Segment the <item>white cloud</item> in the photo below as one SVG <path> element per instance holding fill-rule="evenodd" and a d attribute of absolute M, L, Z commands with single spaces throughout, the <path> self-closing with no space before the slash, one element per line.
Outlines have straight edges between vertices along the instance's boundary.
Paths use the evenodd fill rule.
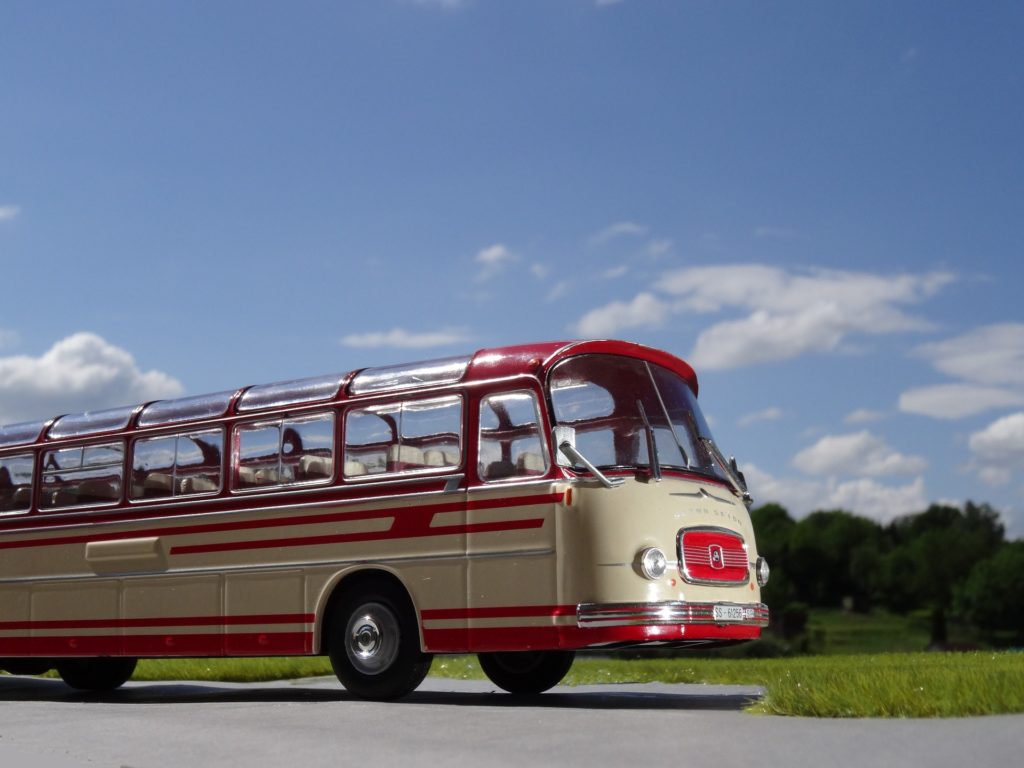
<path fill-rule="evenodd" d="M 923 478 L 919 477 L 902 486 L 891 486 L 866 478 L 840 482 L 835 478 L 820 480 L 809 480 L 794 478 L 777 478 L 749 463 L 742 467 L 756 504 L 774 502 L 784 505 L 797 519 L 817 510 L 842 509 L 886 523 L 900 516 L 919 512 L 927 508 L 928 502 Z"/>
<path fill-rule="evenodd" d="M 7 206 L 0 206 L 0 222 L 10 221 L 20 216 L 21 210 L 19 206 L 6 205 Z"/>
<path fill-rule="evenodd" d="M 545 301 L 549 303 L 556 301 L 567 295 L 571 287 L 571 281 L 558 281 L 550 290 L 545 297 Z"/>
<path fill-rule="evenodd" d="M 980 327 L 946 340 L 921 345 L 914 350 L 914 354 L 929 361 L 937 370 L 960 381 L 911 389 L 901 394 L 900 407 L 903 411 L 943 419 L 958 419 L 994 409 L 1024 405 L 1024 323 L 1004 323 Z"/>
<path fill-rule="evenodd" d="M 778 421 L 784 416 L 783 411 L 777 407 L 771 407 L 742 416 L 737 422 L 739 426 L 744 427 L 749 426 L 756 423 L 770 421 Z"/>
<path fill-rule="evenodd" d="M 616 279 L 627 274 L 628 270 L 628 267 L 624 265 L 620 265 L 606 270 L 600 275 L 604 279 Z"/>
<path fill-rule="evenodd" d="M 533 276 L 539 280 L 544 280 L 550 273 L 550 268 L 546 265 L 539 263 L 535 263 L 530 266 L 530 271 Z"/>
<path fill-rule="evenodd" d="M 858 409 L 848 414 L 844 419 L 844 422 L 851 425 L 870 423 L 879 421 L 885 418 L 885 414 L 881 412 L 868 409 Z"/>
<path fill-rule="evenodd" d="M 792 462 L 795 467 L 806 474 L 827 476 L 850 475 L 861 477 L 872 477 L 919 474 L 927 468 L 927 462 L 923 457 L 901 454 L 890 447 L 885 440 L 865 430 L 854 434 L 835 436 L 825 436 L 812 446 L 797 453 Z"/>
<path fill-rule="evenodd" d="M 1005 485 L 1015 477 L 1024 477 L 1024 412 L 1019 412 L 1000 418 L 984 429 L 974 433 L 969 438 L 968 445 L 975 458 L 974 466 L 982 480 L 991 485 Z"/>
<path fill-rule="evenodd" d="M 668 313 L 712 314 L 727 311 L 739 312 L 744 316 L 716 323 L 699 335 L 690 358 L 704 369 L 723 369 L 795 358 L 806 354 L 838 351 L 854 335 L 878 335 L 930 329 L 929 322 L 904 312 L 901 306 L 920 303 L 938 292 L 955 278 L 947 273 L 884 275 L 826 270 L 791 272 L 765 265 L 749 264 L 688 268 L 665 273 L 653 288 L 665 297 L 645 292 L 647 307 L 660 309 L 651 322 L 639 322 L 635 314 L 622 312 L 622 301 L 591 311 L 579 324 L 593 317 L 603 318 L 602 332 L 610 336 L 623 328 L 663 324 Z M 616 327 L 615 318 L 624 323 Z"/>
<path fill-rule="evenodd" d="M 414 349 L 447 346 L 469 342 L 471 337 L 462 330 L 455 329 L 421 332 L 410 332 L 402 328 L 395 328 L 387 331 L 380 331 L 346 335 L 340 340 L 343 346 L 358 348 L 391 348 Z"/>
<path fill-rule="evenodd" d="M 6 423 L 44 418 L 71 412 L 81 412 L 178 396 L 184 391 L 181 383 L 166 373 L 154 370 L 140 371 L 131 353 L 108 342 L 94 333 L 80 332 L 59 341 L 40 357 L 20 355 L 0 358 L 0 422 Z"/>
<path fill-rule="evenodd" d="M 1006 323 L 980 327 L 958 336 L 942 341 L 921 345 L 915 350 L 915 354 L 930 361 L 936 369 L 954 378 L 981 384 L 1019 386 L 1024 387 L 1024 323 Z"/>
<path fill-rule="evenodd" d="M 598 338 L 614 336 L 621 330 L 636 328 L 653 328 L 661 326 L 667 318 L 670 306 L 650 293 L 640 293 L 630 303 L 614 302 L 606 306 L 587 313 L 574 327 L 575 332 L 582 337 L 591 338 Z"/>
<path fill-rule="evenodd" d="M 992 409 L 1024 405 L 1024 393 L 1004 388 L 962 383 L 954 383 L 911 389 L 901 394 L 899 401 L 899 409 L 904 412 L 928 416 L 933 418 L 953 420 L 975 415 Z"/>
<path fill-rule="evenodd" d="M 504 245 L 499 243 L 482 249 L 475 255 L 474 259 L 481 267 L 475 278 L 477 282 L 487 282 L 503 271 L 506 266 L 517 261 L 519 257 Z"/>
<path fill-rule="evenodd" d="M 646 235 L 648 231 L 648 227 L 629 221 L 623 221 L 614 223 L 592 236 L 589 240 L 591 246 L 598 246 L 603 245 L 614 239 L 625 236 L 641 236 Z"/>
<path fill-rule="evenodd" d="M 657 239 L 651 241 L 647 247 L 647 252 L 650 257 L 654 259 L 658 259 L 664 256 L 670 252 L 674 244 L 671 239 Z"/>

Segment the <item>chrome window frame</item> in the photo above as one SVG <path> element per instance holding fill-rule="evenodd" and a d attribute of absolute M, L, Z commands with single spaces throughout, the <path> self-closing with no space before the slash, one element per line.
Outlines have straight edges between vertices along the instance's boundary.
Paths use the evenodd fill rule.
<path fill-rule="evenodd" d="M 337 460 L 338 436 L 338 410 L 332 409 L 297 415 L 284 415 L 234 423 L 230 433 L 231 437 L 228 487 L 231 493 L 242 495 L 287 489 L 333 485 L 338 477 Z M 333 464 L 331 475 L 325 478 L 299 481 L 270 483 L 248 487 L 237 487 L 239 464 L 239 432 L 244 429 L 259 429 L 274 426 L 278 426 L 278 472 L 281 468 L 283 459 L 282 450 L 283 432 L 281 428 L 285 422 L 311 422 L 319 420 L 330 421 L 332 425 L 331 456 Z"/>
<path fill-rule="evenodd" d="M 130 484 L 124 496 L 130 505 L 143 504 L 176 503 L 180 500 L 214 496 L 218 495 L 224 490 L 225 458 L 225 445 L 226 431 L 223 425 L 204 429 L 190 430 L 153 435 L 140 436 L 132 440 L 130 445 L 129 456 L 131 460 L 131 472 L 136 471 L 134 462 L 136 446 L 141 443 L 171 438 L 175 438 L 175 455 L 172 476 L 172 493 L 168 496 L 148 498 L 136 498 L 132 496 Z M 218 482 L 216 490 L 196 493 L 174 493 L 177 477 L 177 441 L 186 436 L 220 433 L 221 459 L 218 471 Z"/>
<path fill-rule="evenodd" d="M 338 478 L 344 483 L 363 484 L 378 481 L 387 481 L 409 477 L 413 478 L 432 475 L 444 475 L 461 471 L 466 463 L 466 398 L 462 392 L 455 392 L 421 398 L 412 398 L 374 402 L 366 405 L 354 404 L 344 409 L 341 437 L 341 471 Z M 459 460 L 456 464 L 437 467 L 431 467 L 355 475 L 347 475 L 344 471 L 344 464 L 347 460 L 347 428 L 349 414 L 359 411 L 371 411 L 375 408 L 398 407 L 400 414 L 408 404 L 427 404 L 449 400 L 459 403 L 458 434 Z M 398 429 L 398 442 L 392 445 L 402 445 L 401 422 L 400 418 Z"/>
<path fill-rule="evenodd" d="M 125 463 L 128 455 L 124 438 L 98 443 L 84 443 L 77 445 L 49 448 L 42 451 L 39 472 L 39 484 L 36 490 L 35 501 L 35 509 L 40 513 L 46 515 L 58 512 L 87 510 L 95 508 L 107 508 L 118 505 L 125 499 Z M 77 472 L 107 468 L 117 467 L 120 471 L 119 481 L 120 485 L 119 497 L 109 501 L 62 505 L 43 506 L 41 499 L 46 490 L 44 478 L 63 472 Z M 46 458 L 49 453 L 77 448 L 82 453 L 78 466 L 70 469 L 46 470 Z M 89 448 L 109 448 L 115 445 L 121 447 L 121 462 L 91 465 L 84 465 L 84 452 Z"/>

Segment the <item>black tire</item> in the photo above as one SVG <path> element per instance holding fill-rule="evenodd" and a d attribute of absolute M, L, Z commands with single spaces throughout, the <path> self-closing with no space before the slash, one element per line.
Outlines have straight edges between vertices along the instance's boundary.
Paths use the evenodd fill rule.
<path fill-rule="evenodd" d="M 12 675 L 17 675 L 32 676 L 44 674 L 53 668 L 53 662 L 46 659 L 39 659 L 25 658 L 23 659 L 0 659 L 0 668 Z"/>
<path fill-rule="evenodd" d="M 58 674 L 67 685 L 78 690 L 91 691 L 111 691 L 123 685 L 134 673 L 137 662 L 136 658 L 105 657 L 97 658 L 69 659 L 58 662 L 56 666 Z"/>
<path fill-rule="evenodd" d="M 401 588 L 385 582 L 360 585 L 334 608 L 330 617 L 328 653 L 335 674 L 347 690 L 360 698 L 383 701 L 401 698 L 415 690 L 428 673 L 433 655 L 421 652 L 417 625 L 411 603 Z"/>
<path fill-rule="evenodd" d="M 479 663 L 488 678 L 496 685 L 509 693 L 518 694 L 538 694 L 555 686 L 562 680 L 572 666 L 575 654 L 571 651 L 526 651 L 522 652 L 498 652 L 478 654 Z"/>

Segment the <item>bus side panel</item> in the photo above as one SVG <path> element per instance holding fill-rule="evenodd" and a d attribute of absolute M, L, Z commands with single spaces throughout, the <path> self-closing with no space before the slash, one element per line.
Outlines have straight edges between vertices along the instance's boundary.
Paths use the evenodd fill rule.
<path fill-rule="evenodd" d="M 121 627 L 116 622 L 96 621 L 96 616 L 115 617 L 119 614 L 120 585 L 117 580 L 80 580 L 61 583 L 32 585 L 31 590 L 31 645 L 34 656 L 69 657 L 100 655 L 119 655 L 123 652 Z"/>
<path fill-rule="evenodd" d="M 467 506 L 467 586 L 464 603 L 457 594 L 442 594 L 436 606 L 421 612 L 425 645 L 431 651 L 464 651 L 519 650 L 546 645 L 558 611 L 556 573 L 555 522 L 564 492 L 561 486 L 543 483 L 493 486 L 472 491 Z"/>

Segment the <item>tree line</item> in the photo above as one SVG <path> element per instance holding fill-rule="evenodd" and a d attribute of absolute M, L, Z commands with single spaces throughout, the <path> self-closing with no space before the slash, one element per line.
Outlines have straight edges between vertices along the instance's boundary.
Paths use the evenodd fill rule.
<path fill-rule="evenodd" d="M 751 510 L 759 553 L 767 558 L 772 569 L 770 582 L 763 591 L 763 599 L 784 622 L 788 607 L 803 605 L 814 607 L 844 607 L 861 612 L 879 606 L 900 614 L 926 609 L 931 615 L 931 643 L 940 647 L 948 642 L 948 622 L 954 616 L 992 638 L 1024 643 L 1024 540 L 1008 541 L 997 511 L 987 504 L 968 503 L 962 508 L 935 503 L 922 513 L 899 518 L 886 525 L 842 510 L 818 511 L 795 521 L 784 507 L 771 503 Z"/>

